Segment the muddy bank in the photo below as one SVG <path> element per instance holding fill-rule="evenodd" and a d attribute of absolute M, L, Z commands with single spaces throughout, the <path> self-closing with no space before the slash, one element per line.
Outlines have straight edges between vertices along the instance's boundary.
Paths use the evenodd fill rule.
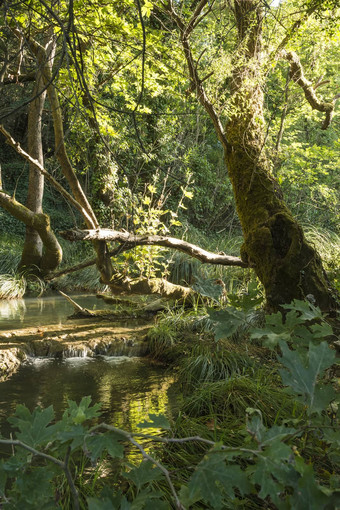
<path fill-rule="evenodd" d="M 4 331 L 0 331 L 0 380 L 3 380 L 13 373 L 20 365 L 24 361 L 30 356 L 39 357 L 65 358 L 72 357 L 92 357 L 99 354 L 103 354 L 111 356 L 144 356 L 147 350 L 146 335 L 152 324 L 136 324 L 137 320 L 121 323 L 114 323 L 110 321 L 93 322 L 89 320 L 85 321 L 70 321 L 62 325 L 51 325 Z"/>

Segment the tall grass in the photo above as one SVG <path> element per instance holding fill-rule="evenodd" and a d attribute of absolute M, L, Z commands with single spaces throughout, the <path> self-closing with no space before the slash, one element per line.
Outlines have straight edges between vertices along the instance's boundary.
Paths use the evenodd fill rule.
<path fill-rule="evenodd" d="M 17 274 L 13 273 L 11 274 L 0 274 L 0 299 L 11 299 L 22 298 L 24 295 L 26 290 L 27 284 L 25 276 L 22 274 Z"/>
<path fill-rule="evenodd" d="M 19 237 L 8 234 L 0 234 L 0 274 L 11 274 L 17 268 L 20 261 L 23 244 L 23 239 Z"/>
<path fill-rule="evenodd" d="M 235 374 L 241 374 L 246 370 L 254 366 L 254 360 L 245 353 L 228 351 L 224 348 L 220 348 L 220 345 L 206 342 L 204 340 L 193 346 L 192 350 L 188 356 L 182 358 L 179 363 L 178 380 L 181 384 L 185 392 L 191 391 L 195 387 L 204 383 L 225 380 Z"/>
<path fill-rule="evenodd" d="M 254 371 L 252 370 L 244 374 L 235 374 L 224 380 L 205 383 L 196 389 L 186 400 L 181 411 L 193 417 L 214 416 L 223 421 L 231 415 L 244 421 L 248 409 L 258 409 L 262 415 L 263 419 L 266 424 L 272 424 L 279 421 L 280 416 L 291 417 L 294 412 L 292 400 L 283 389 L 279 386 L 277 378 L 274 373 L 266 368 L 260 368 Z"/>

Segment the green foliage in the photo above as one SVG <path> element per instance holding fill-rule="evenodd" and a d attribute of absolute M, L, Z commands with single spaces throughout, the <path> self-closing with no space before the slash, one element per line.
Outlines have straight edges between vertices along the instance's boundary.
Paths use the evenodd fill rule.
<path fill-rule="evenodd" d="M 310 302 L 295 300 L 291 305 L 283 305 L 282 308 L 288 310 L 284 318 L 281 312 L 266 316 L 265 325 L 262 329 L 253 329 L 251 336 L 252 339 L 263 339 L 264 345 L 270 348 L 274 348 L 281 340 L 294 342 L 297 347 L 308 347 L 310 341 L 318 341 L 332 334 L 332 328 L 325 319 L 323 319 L 321 311 Z"/>
<path fill-rule="evenodd" d="M 291 387 L 294 392 L 298 397 L 307 407 L 309 415 L 315 412 L 320 413 L 335 399 L 336 395 L 334 389 L 330 386 L 318 383 L 320 377 L 325 369 L 332 365 L 335 360 L 335 352 L 330 350 L 326 342 L 316 345 L 309 343 L 309 349 L 306 356 L 308 358 L 304 360 L 298 352 L 290 350 L 285 342 L 281 341 L 280 346 L 282 354 L 280 362 L 286 369 L 280 371 L 283 384 Z"/>
<path fill-rule="evenodd" d="M 289 339 L 288 344 L 282 337 L 279 341 L 277 385 L 281 374 L 282 387 L 290 388 L 287 402 L 300 408 L 299 413 L 283 414 L 289 418 L 279 419 L 278 409 L 282 405 L 285 389 L 276 387 L 277 396 L 264 385 L 259 391 L 259 376 L 254 372 L 252 378 L 235 373 L 216 383 L 207 382 L 203 383 L 202 402 L 206 402 L 211 394 L 211 406 L 216 405 L 216 392 L 211 384 L 220 385 L 220 407 L 224 399 L 228 408 L 229 416 L 236 413 L 245 422 L 235 444 L 219 441 L 218 436 L 231 433 L 216 426 L 214 431 L 215 439 L 206 439 L 206 433 L 193 437 L 179 437 L 127 432 L 97 421 L 99 414 L 99 405 L 90 406 L 90 397 L 83 398 L 79 405 L 71 401 L 61 420 L 55 422 L 52 408 L 43 409 L 37 408 L 32 413 L 23 405 L 18 406 L 10 422 L 15 429 L 13 439 L 0 438 L 0 444 L 13 445 L 13 456 L 0 460 L 0 502 L 4 509 L 23 507 L 30 509 L 38 501 L 40 506 L 53 507 L 57 491 L 56 478 L 62 476 L 74 508 L 104 509 L 160 509 L 200 507 L 219 510 L 241 506 L 262 507 L 269 505 L 280 510 L 312 508 L 316 510 L 336 508 L 339 501 L 339 477 L 335 469 L 335 463 L 339 457 L 339 427 L 334 414 L 336 395 L 328 374 L 336 356 L 325 341 L 319 342 L 325 331 L 321 331 L 317 340 L 313 333 L 316 319 L 322 319 L 320 311 L 309 304 L 297 301 L 288 306 L 286 321 L 279 322 L 278 316 L 267 317 L 263 337 L 267 339 L 270 323 L 276 331 L 281 326 L 281 336 Z M 87 460 L 89 470 L 105 459 L 106 470 L 112 461 L 113 475 L 90 494 L 79 492 L 79 472 L 70 466 L 79 462 L 79 456 Z M 164 416 L 150 415 L 149 420 L 138 425 L 143 429 L 170 429 L 170 423 Z M 196 451 L 195 456 L 190 455 L 190 469 L 185 456 L 181 457 L 181 477 L 176 476 L 174 447 L 178 453 L 192 445 Z M 160 460 L 148 451 L 143 441 L 164 443 L 165 451 Z M 140 463 L 135 456 L 132 464 L 126 456 L 126 443 L 132 443 L 143 457 Z M 308 344 L 305 333 L 301 336 L 302 328 L 311 333 Z M 318 465 L 318 458 L 322 458 L 322 470 Z M 197 412 L 201 417 L 204 412 L 202 407 Z"/>

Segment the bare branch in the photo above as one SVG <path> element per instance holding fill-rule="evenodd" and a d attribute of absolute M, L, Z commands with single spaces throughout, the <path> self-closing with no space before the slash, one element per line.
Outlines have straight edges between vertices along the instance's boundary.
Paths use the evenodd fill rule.
<path fill-rule="evenodd" d="M 59 270 L 61 271 L 52 272 L 45 276 L 45 280 L 52 280 L 61 276 L 74 272 L 76 272 L 96 264 L 96 258 L 91 258 L 79 264 L 66 268 Z M 110 250 L 108 254 L 110 257 L 114 257 L 125 251 L 132 249 L 127 245 L 120 245 L 113 250 Z"/>
<path fill-rule="evenodd" d="M 229 266 L 248 267 L 248 265 L 239 258 L 222 253 L 216 254 L 205 250 L 197 246 L 177 238 L 156 235 L 144 236 L 137 236 L 133 234 L 107 229 L 100 229 L 96 230 L 71 230 L 60 232 L 61 236 L 70 241 L 99 240 L 124 243 L 124 250 L 128 247 L 131 249 L 136 246 L 145 245 L 156 245 L 181 251 L 199 260 L 203 263 L 217 264 L 222 265 Z"/>
<path fill-rule="evenodd" d="M 314 90 L 315 90 L 319 87 L 324 85 L 331 82 L 329 81 L 331 80 L 325 80 L 319 79 L 314 86 Z"/>
<path fill-rule="evenodd" d="M 167 11 L 176 23 L 179 29 L 183 48 L 188 67 L 191 84 L 188 90 L 188 93 L 196 89 L 197 98 L 208 114 L 213 124 L 219 139 L 225 152 L 229 151 L 230 147 L 226 137 L 222 123 L 213 105 L 209 99 L 203 86 L 203 81 L 208 78 L 210 74 L 205 77 L 204 80 L 200 79 L 198 73 L 197 68 L 198 62 L 202 55 L 199 58 L 195 63 L 189 41 L 190 34 L 200 21 L 210 12 L 213 2 L 212 3 L 208 11 L 201 15 L 203 9 L 209 1 L 207 0 L 201 0 L 197 6 L 190 20 L 186 26 L 183 19 L 175 10 L 172 1 L 170 1 L 167 7 Z"/>
<path fill-rule="evenodd" d="M 302 65 L 298 56 L 295 52 L 291 51 L 288 52 L 284 50 L 281 53 L 281 57 L 288 61 L 290 66 L 290 72 L 292 80 L 301 87 L 307 100 L 313 109 L 315 109 L 326 114 L 322 127 L 323 131 L 330 126 L 334 112 L 335 104 L 337 97 L 335 97 L 332 101 L 328 102 L 322 100 L 317 96 L 312 83 L 305 77 Z"/>
<path fill-rule="evenodd" d="M 15 74 L 9 74 L 8 73 L 7 78 L 4 79 L 2 83 L 5 85 L 12 84 L 24 83 L 37 80 L 36 79 L 36 72 L 35 71 L 25 74 L 13 75 Z"/>

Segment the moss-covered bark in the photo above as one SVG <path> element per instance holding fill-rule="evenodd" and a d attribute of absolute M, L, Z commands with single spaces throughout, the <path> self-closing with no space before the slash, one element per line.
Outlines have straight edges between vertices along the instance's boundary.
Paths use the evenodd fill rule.
<path fill-rule="evenodd" d="M 28 227 L 37 231 L 44 245 L 44 255 L 41 261 L 40 268 L 44 273 L 55 269 L 60 263 L 62 259 L 62 250 L 50 226 L 50 220 L 48 215 L 41 213 L 35 213 L 15 200 L 6 193 L 0 190 L 0 206 L 9 212 L 13 216 L 24 223 Z"/>
<path fill-rule="evenodd" d="M 242 259 L 255 269 L 256 274 L 264 285 L 269 306 L 274 309 L 297 298 L 303 299 L 312 294 L 320 308 L 325 311 L 333 311 L 336 306 L 336 300 L 331 290 L 318 253 L 306 240 L 301 228 L 285 205 L 279 186 L 271 174 L 270 165 L 265 153 L 265 123 L 263 113 L 263 98 L 261 74 L 261 32 L 262 18 L 261 5 L 253 0 L 235 0 L 235 15 L 239 38 L 239 54 L 233 70 L 231 114 L 226 127 L 226 134 L 230 147 L 225 152 L 228 173 L 232 183 L 238 212 L 244 235 L 244 242 L 241 252 Z"/>

